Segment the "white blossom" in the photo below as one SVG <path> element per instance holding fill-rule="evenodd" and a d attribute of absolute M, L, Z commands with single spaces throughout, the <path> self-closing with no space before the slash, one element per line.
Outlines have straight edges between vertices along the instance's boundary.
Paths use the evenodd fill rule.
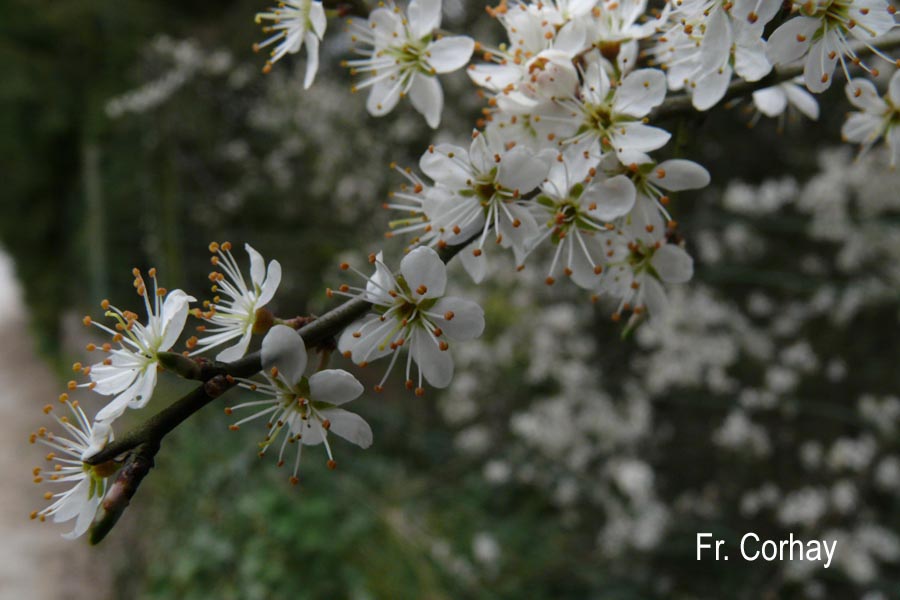
<path fill-rule="evenodd" d="M 48 507 L 31 513 L 31 518 L 43 521 L 50 517 L 57 523 L 75 520 L 74 530 L 62 535 L 69 540 L 81 536 L 88 530 L 106 492 L 109 478 L 118 468 L 111 462 L 93 466 L 82 462 L 104 448 L 113 438 L 112 426 L 103 422 L 91 423 L 77 402 L 69 401 L 67 395 L 63 394 L 60 399 L 69 409 L 72 418 L 66 415 L 59 417 L 54 414 L 52 405 L 47 405 L 44 409 L 45 414 L 50 414 L 65 434 L 58 436 L 43 426 L 29 438 L 32 443 L 39 443 L 51 449 L 45 457 L 48 467 L 35 467 L 32 472 L 35 483 L 47 483 L 54 486 L 65 485 L 67 489 L 57 492 L 46 492 L 43 497 L 52 503 Z"/>
<path fill-rule="evenodd" d="M 134 268 L 134 288 L 143 299 L 147 316 L 147 324 L 141 324 L 136 313 L 114 307 L 106 299 L 101 304 L 106 316 L 116 320 L 114 329 L 85 317 L 85 325 L 94 325 L 112 336 L 112 344 L 104 344 L 102 350 L 108 355 L 105 359 L 84 370 L 91 377 L 91 383 L 85 385 L 98 394 L 115 396 L 96 416 L 96 420 L 110 422 L 118 417 L 128 408 L 140 409 L 148 403 L 157 383 L 157 370 L 160 366 L 158 353 L 170 350 L 181 334 L 188 314 L 189 303 L 196 300 L 181 290 L 168 291 L 158 286 L 155 269 L 150 269 L 149 274 L 153 282 L 153 290 L 148 290 L 144 279 L 139 270 Z M 74 382 L 69 382 L 70 390 L 77 386 Z"/>
<path fill-rule="evenodd" d="M 374 116 L 382 116 L 391 112 L 402 97 L 408 95 L 413 106 L 423 116 L 430 127 L 437 128 L 440 123 L 444 100 L 443 91 L 436 75 L 455 71 L 467 65 L 475 46 L 474 40 L 466 36 L 435 36 L 434 31 L 441 26 L 441 0 L 411 0 L 406 17 L 392 1 L 372 11 L 366 23 L 350 20 L 349 25 L 354 41 L 369 47 L 356 49 L 364 58 L 346 61 L 353 74 L 362 74 L 367 77 L 352 89 L 356 91 L 369 88 L 367 111 Z"/>
<path fill-rule="evenodd" d="M 428 247 L 419 247 L 407 254 L 401 262 L 399 275 L 395 276 L 382 261 L 380 253 L 369 258 L 375 267 L 375 273 L 366 280 L 366 288 L 354 290 L 359 296 L 373 304 L 375 311 L 348 326 L 339 338 L 338 350 L 361 366 L 384 356 L 391 356 L 390 366 L 376 389 L 380 391 L 399 356 L 401 347 L 408 347 L 405 372 L 406 388 L 415 390 L 417 395 L 424 394 L 423 377 L 434 387 L 442 388 L 447 386 L 452 378 L 454 367 L 448 341 L 466 341 L 480 336 L 484 328 L 483 310 L 473 301 L 456 297 L 444 297 L 447 280 L 445 265 L 435 251 Z M 413 360 L 418 367 L 418 379 L 414 381 L 411 368 Z M 349 294 L 353 288 L 342 286 L 342 293 Z"/>
<path fill-rule="evenodd" d="M 193 311 L 193 315 L 204 320 L 210 325 L 200 327 L 202 337 L 189 339 L 188 346 L 197 354 L 236 340 L 236 343 L 216 354 L 216 360 L 228 362 L 241 358 L 246 352 L 259 317 L 259 311 L 271 301 L 280 283 L 282 271 L 279 261 L 271 260 L 267 268 L 262 256 L 247 243 L 245 249 L 250 258 L 250 286 L 246 281 L 231 252 L 231 244 L 226 242 L 220 245 L 212 242 L 209 248 L 213 254 L 212 263 L 219 271 L 212 272 L 209 277 L 213 284 L 212 290 L 216 295 L 212 302 L 204 302 L 205 311 L 198 308 Z"/>
<path fill-rule="evenodd" d="M 872 82 L 864 79 L 852 79 L 846 84 L 845 91 L 848 99 L 859 111 L 850 113 L 842 129 L 843 140 L 861 144 L 861 154 L 866 152 L 874 144 L 883 137 L 888 145 L 890 166 L 895 168 L 900 161 L 900 69 L 891 78 L 886 96 L 882 98 Z"/>
<path fill-rule="evenodd" d="M 804 80 L 808 89 L 816 94 L 822 92 L 830 87 L 835 66 L 840 62 L 848 80 L 850 79 L 845 57 L 871 73 L 877 72 L 860 61 L 848 38 L 853 37 L 863 42 L 879 56 L 891 63 L 896 62 L 870 45 L 895 26 L 894 15 L 895 9 L 883 0 L 810 0 L 802 2 L 794 0 L 793 9 L 799 14 L 780 26 L 770 36 L 767 43 L 767 56 L 776 65 L 789 64 L 804 58 Z"/>
<path fill-rule="evenodd" d="M 312 85 L 318 68 L 319 44 L 325 33 L 327 22 L 324 7 L 320 1 L 310 0 L 281 0 L 278 6 L 256 15 L 256 23 L 260 24 L 265 21 L 272 23 L 264 26 L 263 32 L 273 34 L 261 43 L 254 45 L 254 52 L 276 43 L 263 71 L 267 72 L 271 69 L 273 64 L 289 53 L 298 53 L 305 43 L 307 55 L 306 71 L 304 81 L 304 88 L 308 88 Z"/>
<path fill-rule="evenodd" d="M 261 354 L 265 384 L 242 379 L 240 386 L 264 395 L 266 399 L 247 402 L 226 408 L 226 413 L 231 414 L 236 410 L 252 408 L 255 412 L 230 426 L 233 431 L 245 423 L 266 416 L 268 433 L 261 444 L 260 457 L 282 436 L 278 457 L 279 467 L 284 464 L 283 457 L 287 444 L 297 444 L 297 450 L 290 482 L 297 485 L 303 446 L 324 444 L 330 469 L 336 466 L 328 436 L 333 433 L 365 449 L 372 444 L 373 436 L 370 426 L 358 415 L 340 407 L 357 398 L 363 391 L 363 387 L 352 374 L 340 369 L 321 370 L 308 377 L 304 375 L 307 364 L 307 352 L 301 336 L 293 329 L 284 325 L 276 325 L 270 329 L 263 340 Z"/>

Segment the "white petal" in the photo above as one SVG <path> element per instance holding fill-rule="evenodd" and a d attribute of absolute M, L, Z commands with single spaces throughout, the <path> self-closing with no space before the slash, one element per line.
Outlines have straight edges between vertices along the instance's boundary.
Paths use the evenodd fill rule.
<path fill-rule="evenodd" d="M 621 85 L 616 91 L 613 109 L 615 113 L 624 114 L 639 118 L 646 116 L 650 111 L 664 101 L 666 93 L 666 78 L 662 71 L 655 69 L 640 69 L 632 72 L 624 78 Z"/>
<path fill-rule="evenodd" d="M 582 206 L 596 205 L 595 210 L 589 210 L 589 214 L 602 221 L 610 222 L 629 213 L 635 204 L 636 191 L 632 180 L 624 175 L 618 175 L 609 179 L 603 180 L 596 180 L 586 188 L 580 201 Z"/>
<path fill-rule="evenodd" d="M 693 275 L 693 260 L 689 254 L 681 248 L 673 244 L 665 244 L 655 252 L 651 261 L 653 267 L 661 279 L 668 283 L 683 283 L 689 281 Z"/>
<path fill-rule="evenodd" d="M 338 369 L 330 369 L 317 372 L 309 378 L 311 400 L 315 402 L 324 402 L 335 406 L 339 406 L 355 399 L 361 395 L 364 389 L 361 383 L 351 374 L 346 371 Z"/>
<path fill-rule="evenodd" d="M 659 319 L 665 315 L 668 305 L 666 294 L 664 288 L 660 282 L 651 276 L 643 277 L 641 282 L 642 294 L 642 299 L 650 316 L 654 321 Z"/>
<path fill-rule="evenodd" d="M 464 36 L 448 36 L 440 39 L 430 44 L 426 49 L 427 63 L 438 73 L 448 73 L 462 68 L 469 62 L 475 47 L 474 39 Z"/>
<path fill-rule="evenodd" d="M 125 392 L 117 396 L 111 401 L 95 415 L 95 421 L 109 423 L 116 419 L 124 413 L 133 397 L 134 391 L 133 386 Z"/>
<path fill-rule="evenodd" d="M 421 170 L 434 181 L 442 184 L 454 191 L 466 188 L 473 175 L 468 165 L 468 152 L 463 148 L 448 144 L 440 144 L 428 149 L 421 157 L 419 165 Z"/>
<path fill-rule="evenodd" d="M 557 154 L 553 150 L 536 154 L 531 150 L 523 146 L 517 146 L 502 156 L 497 178 L 500 184 L 507 189 L 526 194 L 530 192 L 540 185 L 548 175 L 553 159 Z"/>
<path fill-rule="evenodd" d="M 251 280 L 254 286 L 259 286 L 262 284 L 265 277 L 265 261 L 261 254 L 248 244 L 245 244 L 245 249 L 250 259 L 251 269 L 250 267 Z"/>
<path fill-rule="evenodd" d="M 447 338 L 454 341 L 465 341 L 479 337 L 483 332 L 485 324 L 483 309 L 476 303 L 467 299 L 456 297 L 446 297 L 439 300 L 429 312 L 441 316 L 433 320 Z M 446 316 L 451 313 L 452 318 L 448 320 Z"/>
<path fill-rule="evenodd" d="M 612 142 L 617 153 L 623 150 L 633 150 L 643 152 L 659 149 L 666 144 L 671 137 L 670 133 L 662 129 L 645 125 L 638 122 L 633 122 L 615 126 L 615 132 L 612 136 Z"/>
<path fill-rule="evenodd" d="M 815 98 L 806 90 L 794 84 L 788 83 L 781 86 L 788 99 L 799 111 L 812 120 L 818 120 L 819 116 L 819 105 Z"/>
<path fill-rule="evenodd" d="M 845 93 L 848 101 L 856 107 L 864 111 L 878 115 L 886 113 L 888 109 L 887 105 L 880 96 L 876 87 L 871 81 L 861 78 L 849 80 L 845 86 Z"/>
<path fill-rule="evenodd" d="M 886 140 L 890 154 L 889 165 L 890 163 L 891 168 L 896 168 L 899 163 L 900 165 L 900 125 L 894 124 L 888 131 L 886 135 Z"/>
<path fill-rule="evenodd" d="M 485 254 L 483 252 L 476 257 L 473 252 L 476 246 L 475 241 L 460 252 L 459 257 L 461 263 L 468 274 L 472 278 L 473 282 L 477 284 L 484 280 L 487 272 L 487 263 Z"/>
<path fill-rule="evenodd" d="M 413 299 L 420 300 L 426 298 L 438 298 L 444 295 L 447 280 L 446 267 L 436 252 L 431 247 L 421 246 L 414 249 L 401 260 L 400 271 L 413 294 Z M 419 292 L 424 289 L 424 293 Z"/>
<path fill-rule="evenodd" d="M 323 38 L 327 25 L 327 20 L 325 10 L 321 2 L 316 1 L 311 3 L 309 17 L 312 28 L 318 38 Z"/>
<path fill-rule="evenodd" d="M 338 348 L 341 353 L 351 352 L 351 360 L 358 364 L 373 361 L 392 353 L 389 343 L 393 338 L 389 336 L 397 324 L 395 320 L 387 319 L 383 323 L 377 315 L 369 315 L 348 326 L 341 335 L 338 342 Z M 353 334 L 363 332 L 358 338 Z"/>
<path fill-rule="evenodd" d="M 181 290 L 174 290 L 167 295 L 161 310 L 160 320 L 162 324 L 162 339 L 159 345 L 158 349 L 164 351 L 170 349 L 175 343 L 181 334 L 185 324 L 188 315 L 189 303 L 197 300 L 193 297 L 188 295 Z"/>
<path fill-rule="evenodd" d="M 692 103 L 695 108 L 700 111 L 704 111 L 710 109 L 724 97 L 731 79 L 732 72 L 731 67 L 727 65 L 721 68 L 713 70 L 697 80 L 694 85 L 692 92 Z"/>
<path fill-rule="evenodd" d="M 402 17 L 392 10 L 382 6 L 372 11 L 369 16 L 368 27 L 375 37 L 375 48 L 380 49 L 384 48 L 395 42 L 401 36 L 405 36 Z"/>
<path fill-rule="evenodd" d="M 396 106 L 400 98 L 401 84 L 396 75 L 379 81 L 372 85 L 369 94 L 366 105 L 368 113 L 374 116 L 383 116 L 391 112 Z"/>
<path fill-rule="evenodd" d="M 769 117 L 776 117 L 783 114 L 787 107 L 788 103 L 786 92 L 781 86 L 776 86 L 753 91 L 752 98 L 755 106 L 761 113 Z"/>
<path fill-rule="evenodd" d="M 586 43 L 587 29 L 583 21 L 573 19 L 568 22 L 557 32 L 553 42 L 553 48 L 567 54 L 572 57 L 584 50 Z"/>
<path fill-rule="evenodd" d="M 723 8 L 715 8 L 707 20 L 706 31 L 700 46 L 700 68 L 701 72 L 719 69 L 728 59 L 733 39 L 730 22 Z"/>
<path fill-rule="evenodd" d="M 261 355 L 263 370 L 268 371 L 273 367 L 277 368 L 280 374 L 292 385 L 296 385 L 303 377 L 307 364 L 307 354 L 304 342 L 299 334 L 293 329 L 284 325 L 275 325 L 268 332 L 262 342 Z"/>
<path fill-rule="evenodd" d="M 501 243 L 504 248 L 513 248 L 517 264 L 523 264 L 532 243 L 539 235 L 537 223 L 532 213 L 524 206 L 511 203 L 500 208 L 497 233 L 501 235 Z"/>
<path fill-rule="evenodd" d="M 319 38 L 311 32 L 305 33 L 305 42 L 307 50 L 307 56 L 306 69 L 304 79 L 304 89 L 308 89 L 313 83 L 318 70 L 319 60 Z"/>
<path fill-rule="evenodd" d="M 821 93 L 830 87 L 833 78 L 833 74 L 837 61 L 838 46 L 834 41 L 835 34 L 830 29 L 821 39 L 814 43 L 807 56 L 804 68 L 804 81 L 808 89 L 814 93 Z"/>
<path fill-rule="evenodd" d="M 442 88 L 437 78 L 418 73 L 414 76 L 409 95 L 411 103 L 416 110 L 425 117 L 427 123 L 431 128 L 436 129 L 440 123 L 444 99 Z"/>
<path fill-rule="evenodd" d="M 237 343 L 223 350 L 216 355 L 216 360 L 223 362 L 233 362 L 243 357 L 246 353 L 252 337 L 252 328 L 248 328 L 241 336 Z"/>
<path fill-rule="evenodd" d="M 155 364 L 151 364 L 138 378 L 133 385 L 134 390 L 132 398 L 128 403 L 129 408 L 139 409 L 145 406 L 151 400 L 157 380 L 157 372 Z"/>
<path fill-rule="evenodd" d="M 846 141 L 860 143 L 870 143 L 875 141 L 881 133 L 882 126 L 882 122 L 879 117 L 865 113 L 854 112 L 849 115 L 847 120 L 844 124 L 841 131 L 842 136 Z"/>
<path fill-rule="evenodd" d="M 334 409 L 327 409 L 320 411 L 321 415 L 330 422 L 329 432 L 337 435 L 359 446 L 364 449 L 370 447 L 373 441 L 373 434 L 371 428 L 365 420 L 357 414 L 341 409 L 336 408 Z"/>
<path fill-rule="evenodd" d="M 781 65 L 791 63 L 799 59 L 807 52 L 813 39 L 813 35 L 820 24 L 820 20 L 810 17 L 799 16 L 791 19 L 777 28 L 768 39 L 766 51 L 769 61 L 776 65 Z"/>
<path fill-rule="evenodd" d="M 441 19 L 441 0 L 412 0 L 408 7 L 409 26 L 411 36 L 415 39 L 420 39 L 432 33 L 433 30 L 440 27 Z"/>
<path fill-rule="evenodd" d="M 124 368 L 113 365 L 105 365 L 101 362 L 91 366 L 90 378 L 95 385 L 93 391 L 102 395 L 108 395 L 117 394 L 131 386 L 140 371 L 136 367 L 130 368 Z"/>
<path fill-rule="evenodd" d="M 256 303 L 256 307 L 260 308 L 269 303 L 274 296 L 281 281 L 282 275 L 282 269 L 280 263 L 276 260 L 272 260 L 269 264 L 266 277 L 261 287 L 259 296 Z"/>
<path fill-rule="evenodd" d="M 710 174 L 704 167 L 692 161 L 681 159 L 671 159 L 656 165 L 649 178 L 653 183 L 662 188 L 671 191 L 680 191 L 692 189 L 699 189 L 707 186 L 710 182 Z"/>
<path fill-rule="evenodd" d="M 743 22 L 750 23 L 750 13 L 754 14 L 753 24 L 760 27 L 768 23 L 775 15 L 784 3 L 780 0 L 736 0 L 732 12 L 732 17 Z"/>
<path fill-rule="evenodd" d="M 900 107 L 900 70 L 897 70 L 890 79 L 888 96 L 895 107 Z"/>
<path fill-rule="evenodd" d="M 467 69 L 470 78 L 477 85 L 488 89 L 495 92 L 502 90 L 508 86 L 513 85 L 519 82 L 523 75 L 523 71 L 521 67 L 511 62 L 505 65 L 491 64 L 482 64 L 474 65 Z"/>
<path fill-rule="evenodd" d="M 430 385 L 437 388 L 445 388 L 452 379 L 454 367 L 452 357 L 449 351 L 442 351 L 432 336 L 421 328 L 417 328 L 413 333 L 410 351 L 415 362 Z"/>
<path fill-rule="evenodd" d="M 735 62 L 734 69 L 738 76 L 747 81 L 752 82 L 758 81 L 768 74 L 772 69 L 772 65 L 769 61 L 766 55 L 766 47 L 761 38 L 757 38 L 751 42 L 745 42 L 736 46 L 735 53 Z"/>

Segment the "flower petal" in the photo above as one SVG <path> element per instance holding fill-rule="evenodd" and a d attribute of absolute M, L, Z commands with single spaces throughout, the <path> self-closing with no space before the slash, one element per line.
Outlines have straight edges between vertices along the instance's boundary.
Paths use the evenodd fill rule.
<path fill-rule="evenodd" d="M 456 297 L 446 297 L 440 299 L 429 312 L 440 316 L 433 318 L 433 320 L 447 338 L 453 341 L 465 341 L 479 337 L 483 332 L 485 325 L 483 309 L 475 302 L 467 299 Z M 453 318 L 446 319 L 447 315 Z"/>
<path fill-rule="evenodd" d="M 437 78 L 419 73 L 415 75 L 409 93 L 410 100 L 414 108 L 425 117 L 427 123 L 432 129 L 436 129 L 440 123 L 444 100 L 443 91 Z"/>
<path fill-rule="evenodd" d="M 160 315 L 162 338 L 157 349 L 163 351 L 170 349 L 178 339 L 182 332 L 188 315 L 189 303 L 197 300 L 181 290 L 172 290 L 166 297 Z"/>
<path fill-rule="evenodd" d="M 710 183 L 710 174 L 704 167 L 692 161 L 681 159 L 672 159 L 660 163 L 653 170 L 648 179 L 657 186 L 670 191 L 679 191 L 704 188 Z"/>
<path fill-rule="evenodd" d="M 623 114 L 639 118 L 646 116 L 650 111 L 664 101 L 666 93 L 666 78 L 662 71 L 655 69 L 638 69 L 627 75 L 623 80 L 621 85 L 616 91 L 613 109 L 615 113 Z"/>
<path fill-rule="evenodd" d="M 689 281 L 693 275 L 693 260 L 689 254 L 679 246 L 672 244 L 665 244 L 655 252 L 651 261 L 653 267 L 661 279 L 668 283 L 683 283 Z"/>
<path fill-rule="evenodd" d="M 449 351 L 442 351 L 428 332 L 421 328 L 417 328 L 413 333 L 410 350 L 412 356 L 428 383 L 434 387 L 439 388 L 446 388 L 452 379 L 454 368 L 452 357 Z"/>
<path fill-rule="evenodd" d="M 876 87 L 871 81 L 861 78 L 856 78 L 847 82 L 845 86 L 845 93 L 848 100 L 851 104 L 863 111 L 875 114 L 882 114 L 888 111 L 888 106 L 880 96 Z"/>
<path fill-rule="evenodd" d="M 307 56 L 306 69 L 304 79 L 304 89 L 310 88 L 314 81 L 317 73 L 319 62 L 319 37 L 308 31 L 305 35 L 305 42 L 307 50 Z"/>
<path fill-rule="evenodd" d="M 277 260 L 271 260 L 268 266 L 266 277 L 261 287 L 259 296 L 256 302 L 256 308 L 261 308 L 270 302 L 277 290 L 282 278 L 282 268 L 280 264 Z"/>
<path fill-rule="evenodd" d="M 830 30 L 824 34 L 822 38 L 813 44 L 806 59 L 804 69 L 804 81 L 808 89 L 814 93 L 820 93 L 828 89 L 831 85 L 839 51 L 839 48 L 835 40 L 836 34 Z"/>
<path fill-rule="evenodd" d="M 378 81 L 371 86 L 366 106 L 369 114 L 376 117 L 385 115 L 391 112 L 396 106 L 400 98 L 402 85 L 400 80 L 394 75 Z"/>
<path fill-rule="evenodd" d="M 265 261 L 261 254 L 248 244 L 245 244 L 245 249 L 250 259 L 250 268 L 251 280 L 254 286 L 261 286 L 265 277 Z"/>
<path fill-rule="evenodd" d="M 581 205 L 589 207 L 595 205 L 594 210 L 588 209 L 588 214 L 602 221 L 610 222 L 629 213 L 635 204 L 636 190 L 632 180 L 624 175 L 618 175 L 609 179 L 594 181 L 585 189 L 580 199 Z"/>
<path fill-rule="evenodd" d="M 814 34 L 820 24 L 820 20 L 810 17 L 800 16 L 791 19 L 777 28 L 768 39 L 766 50 L 767 57 L 775 65 L 782 65 L 794 62 L 801 58 L 808 50 Z"/>
<path fill-rule="evenodd" d="M 769 117 L 776 117 L 784 113 L 788 104 L 788 99 L 785 90 L 780 86 L 774 86 L 754 91 L 752 97 L 755 106 L 761 113 Z"/>
<path fill-rule="evenodd" d="M 413 294 L 413 298 L 417 300 L 428 298 L 438 298 L 443 296 L 447 283 L 446 267 L 435 250 L 429 247 L 421 246 L 414 249 L 401 260 L 400 271 Z"/>
<path fill-rule="evenodd" d="M 475 46 L 474 40 L 467 36 L 449 36 L 440 39 L 429 45 L 426 50 L 427 61 L 436 73 L 444 74 L 460 69 L 468 63 L 473 53 Z"/>
<path fill-rule="evenodd" d="M 533 190 L 546 179 L 556 153 L 552 151 L 535 154 L 533 151 L 523 146 L 517 146 L 502 156 L 497 179 L 504 188 L 526 194 Z"/>
<path fill-rule="evenodd" d="M 261 354 L 263 371 L 268 371 L 273 367 L 277 368 L 279 372 L 290 385 L 297 385 L 303 376 L 307 365 L 307 354 L 304 342 L 299 334 L 293 329 L 284 325 L 275 325 L 268 332 L 262 342 Z"/>
<path fill-rule="evenodd" d="M 420 169 L 429 177 L 436 182 L 446 186 L 452 190 L 457 191 L 468 187 L 468 181 L 472 179 L 472 173 L 468 163 L 468 152 L 460 147 L 448 144 L 439 144 L 428 149 L 422 156 L 419 163 Z"/>
<path fill-rule="evenodd" d="M 362 417 L 357 414 L 338 408 L 320 410 L 322 417 L 327 419 L 330 423 L 329 431 L 364 449 L 370 447 L 373 441 L 373 434 L 370 426 Z"/>
<path fill-rule="evenodd" d="M 415 39 L 420 39 L 430 34 L 436 29 L 440 27 L 441 19 L 441 0 L 412 0 L 408 7 L 408 21 L 411 36 Z"/>
<path fill-rule="evenodd" d="M 237 343 L 223 350 L 216 355 L 216 360 L 223 362 L 232 362 L 241 358 L 245 355 L 252 337 L 252 328 L 248 328 L 241 336 Z"/>
<path fill-rule="evenodd" d="M 323 402 L 337 406 L 350 402 L 360 396 L 364 389 L 362 385 L 352 374 L 340 369 L 330 369 L 317 372 L 309 378 L 311 400 L 315 402 Z"/>

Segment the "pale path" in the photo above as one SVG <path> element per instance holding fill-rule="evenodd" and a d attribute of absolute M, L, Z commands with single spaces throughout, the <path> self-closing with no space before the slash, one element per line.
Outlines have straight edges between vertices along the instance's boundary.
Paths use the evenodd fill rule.
<path fill-rule="evenodd" d="M 87 546 L 85 539 L 66 541 L 59 534 L 70 530 L 72 526 L 33 522 L 27 517 L 31 511 L 43 507 L 42 494 L 47 486 L 37 486 L 31 480 L 31 468 L 40 464 L 43 454 L 39 447 L 28 444 L 29 433 L 46 423 L 41 408 L 58 396 L 62 388 L 56 376 L 35 354 L 27 329 L 26 318 L 19 291 L 8 256 L 0 250 L 0 475 L 0 600 L 97 600 L 109 597 L 105 585 L 92 580 L 91 573 L 104 572 L 103 561 L 90 565 L 98 551 Z"/>

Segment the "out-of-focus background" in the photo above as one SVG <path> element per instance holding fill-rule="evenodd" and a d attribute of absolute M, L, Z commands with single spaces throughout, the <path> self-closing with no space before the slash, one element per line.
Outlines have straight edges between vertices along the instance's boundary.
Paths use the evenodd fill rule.
<path fill-rule="evenodd" d="M 27 521 L 43 501 L 29 470 L 42 458 L 26 436 L 43 422 L 41 407 L 58 395 L 91 335 L 79 322 L 103 298 L 131 307 L 130 269 L 158 266 L 164 285 L 207 298 L 208 242 L 249 243 L 286 268 L 275 308 L 280 315 L 320 313 L 331 305 L 322 290 L 341 281 L 338 261 L 361 263 L 383 243 L 385 194 L 400 183 L 387 162 L 412 166 L 434 135 L 408 105 L 377 121 L 369 117 L 338 62 L 348 51 L 338 22 L 330 22 L 316 85 L 302 91 L 303 58 L 284 60 L 267 76 L 249 47 L 262 36 L 252 20 L 260 1 L 0 1 L 0 173 L 0 465 L 0 598 L 294 599 L 373 598 L 900 598 L 900 335 L 900 179 L 877 150 L 860 160 L 838 142 L 843 110 L 840 86 L 824 96 L 821 122 L 753 120 L 745 105 L 668 124 L 678 135 L 663 154 L 693 158 L 714 174 L 710 189 L 674 198 L 672 208 L 698 266 L 694 281 L 671 291 L 672 308 L 664 326 L 627 336 L 609 318 L 611 309 L 560 283 L 548 290 L 537 268 L 514 274 L 510 263 L 496 262 L 490 285 L 473 288 L 456 264 L 451 288 L 478 297 L 488 313 L 484 339 L 454 348 L 458 374 L 448 390 L 416 399 L 395 382 L 385 394 L 358 400 L 356 408 L 374 427 L 376 444 L 365 452 L 338 442 L 339 471 L 307 454 L 299 489 L 270 460 L 255 457 L 262 433 L 251 426 L 233 434 L 220 408 L 212 405 L 168 438 L 153 470 L 112 536 L 98 549 L 57 537 L 65 528 Z M 710 531 L 733 549 L 748 530 L 762 538 L 838 539 L 838 555 L 829 570 L 810 562 L 696 562 L 695 535 Z M 478 115 L 479 101 L 464 74 L 444 79 L 448 100 L 441 137 L 464 140 Z M 478 3 L 445 0 L 445 27 L 488 40 L 500 34 Z M 177 397 L 186 386 L 170 381 L 143 415 Z M 348 365 L 370 385 L 383 373 L 377 364 L 362 372 Z M 387 252 L 397 258 L 402 244 L 395 240 Z"/>

